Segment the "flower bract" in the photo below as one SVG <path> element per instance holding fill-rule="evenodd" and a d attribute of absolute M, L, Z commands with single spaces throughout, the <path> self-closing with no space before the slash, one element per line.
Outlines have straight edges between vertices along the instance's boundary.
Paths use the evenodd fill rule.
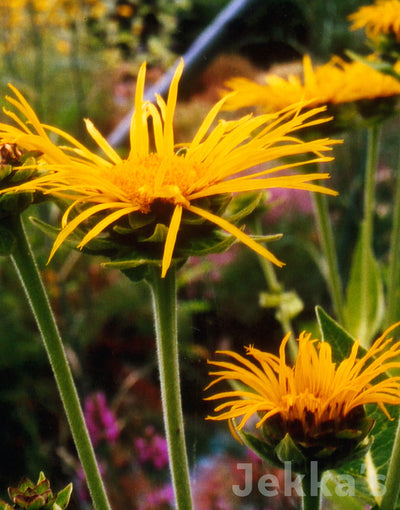
<path fill-rule="evenodd" d="M 209 111 L 191 142 L 177 146 L 174 141 L 173 118 L 177 100 L 178 84 L 183 68 L 182 60 L 177 67 L 171 84 L 167 100 L 157 96 L 157 105 L 143 100 L 146 68 L 144 63 L 138 75 L 133 116 L 130 131 L 130 150 L 125 159 L 111 146 L 90 121 L 86 119 L 86 126 L 90 135 L 104 155 L 90 150 L 70 135 L 55 127 L 42 124 L 24 97 L 12 86 L 15 96 L 7 99 L 28 122 L 22 119 L 14 112 L 6 110 L 7 115 L 18 125 L 0 124 L 0 136 L 6 143 L 15 143 L 26 150 L 42 152 L 40 166 L 47 171 L 43 176 L 18 189 L 38 190 L 69 202 L 62 219 L 62 229 L 55 242 L 52 255 L 71 234 L 84 231 L 78 246 L 82 248 L 99 236 L 118 234 L 125 245 L 147 243 L 156 239 L 158 243 L 156 255 L 161 261 L 163 277 L 166 273 L 174 257 L 184 256 L 186 243 L 204 235 L 205 225 L 227 233 L 277 265 L 283 265 L 272 253 L 224 216 L 223 200 L 244 192 L 258 192 L 270 188 L 302 189 L 330 194 L 337 194 L 313 181 L 329 178 L 327 173 L 294 174 L 284 175 L 283 170 L 296 168 L 311 162 L 324 162 L 333 159 L 326 155 L 336 141 L 324 138 L 305 142 L 296 137 L 298 131 L 328 121 L 320 116 L 324 108 L 302 110 L 302 104 L 291 105 L 278 113 L 244 117 L 238 120 L 214 122 L 226 100 L 222 99 Z M 67 145 L 57 145 L 51 139 L 56 135 Z M 191 223 L 186 229 L 183 233 L 183 225 Z"/>

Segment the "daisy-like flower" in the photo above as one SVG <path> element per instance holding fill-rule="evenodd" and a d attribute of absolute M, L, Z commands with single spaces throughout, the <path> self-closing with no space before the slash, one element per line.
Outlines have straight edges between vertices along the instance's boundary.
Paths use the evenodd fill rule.
<path fill-rule="evenodd" d="M 380 72 L 368 65 L 358 61 L 347 62 L 335 55 L 328 63 L 314 67 L 309 55 L 303 57 L 303 65 L 302 72 L 289 74 L 286 78 L 276 74 L 267 74 L 264 78 L 264 82 L 260 83 L 241 77 L 235 77 L 225 83 L 229 93 L 236 91 L 236 95 L 230 95 L 225 104 L 224 109 L 234 110 L 245 107 L 255 107 L 262 111 L 275 112 L 294 102 L 304 100 L 309 101 L 309 106 L 327 105 L 338 118 L 334 120 L 339 122 L 340 112 L 339 107 L 357 103 L 363 104 L 363 115 L 367 110 L 365 103 L 371 103 L 371 110 L 374 114 L 379 99 L 395 98 L 400 95 L 400 82 L 392 76 Z M 396 72 L 400 72 L 400 63 L 393 66 Z M 389 105 L 392 113 L 394 105 Z"/>
<path fill-rule="evenodd" d="M 179 62 L 166 101 L 157 96 L 157 106 L 143 100 L 145 77 L 145 63 L 141 67 L 137 81 L 134 112 L 130 132 L 130 151 L 126 158 L 122 158 L 108 143 L 90 121 L 86 120 L 87 130 L 105 156 L 100 156 L 60 129 L 42 124 L 23 96 L 12 86 L 16 97 L 7 99 L 27 119 L 28 124 L 13 112 L 6 110 L 6 114 L 17 123 L 16 127 L 0 123 L 0 139 L 28 150 L 40 151 L 43 155 L 40 164 L 45 175 L 24 185 L 14 188 L 15 191 L 36 190 L 73 201 L 62 217 L 62 229 L 55 242 L 51 256 L 73 232 L 82 236 L 78 248 L 83 248 L 100 235 L 107 235 L 124 247 L 127 258 L 130 250 L 143 259 L 153 250 L 152 257 L 162 261 L 162 277 L 166 274 L 173 257 L 187 258 L 192 246 L 217 229 L 226 232 L 275 264 L 283 265 L 271 252 L 233 224 L 244 215 L 237 211 L 230 221 L 223 217 L 229 199 L 235 194 L 277 188 L 301 189 L 335 195 L 336 193 L 312 181 L 329 178 L 328 174 L 320 173 L 281 175 L 282 170 L 298 167 L 310 162 L 324 162 L 333 159 L 324 155 L 336 141 L 325 139 L 303 142 L 295 136 L 295 132 L 327 121 L 318 116 L 325 108 L 301 110 L 301 105 L 291 106 L 276 114 L 249 116 L 233 121 L 222 121 L 212 127 L 225 99 L 218 102 L 207 115 L 190 143 L 177 147 L 174 142 L 173 119 L 177 98 L 178 83 L 183 69 L 183 62 Z M 56 145 L 50 138 L 51 134 L 61 137 L 69 146 Z M 275 162 L 269 169 L 260 165 Z M 290 158 L 284 162 L 275 163 L 280 158 Z M 300 161 L 292 157 L 303 157 Z"/>
<path fill-rule="evenodd" d="M 207 389 L 224 380 L 234 385 L 232 389 L 210 396 L 207 400 L 225 400 L 215 408 L 215 416 L 208 416 L 212 420 L 231 420 L 239 433 L 254 415 L 258 416 L 256 427 L 262 430 L 265 441 L 275 449 L 287 434 L 305 457 L 310 458 L 347 457 L 366 436 L 373 425 L 373 421 L 366 418 L 364 408 L 366 404 L 378 404 L 382 411 L 390 418 L 384 404 L 400 405 L 400 376 L 386 377 L 385 372 L 399 367 L 400 341 L 394 343 L 386 336 L 400 324 L 396 323 L 386 330 L 363 356 L 358 357 L 359 341 L 354 343 L 349 356 L 337 364 L 332 361 L 332 350 L 329 343 L 312 339 L 311 334 L 304 332 L 298 337 L 299 351 L 294 366 L 287 366 L 285 350 L 290 334 L 286 335 L 281 344 L 278 356 L 258 350 L 251 346 L 247 348 L 247 355 L 253 358 L 256 363 L 234 352 L 224 350 L 219 353 L 230 357 L 233 361 L 209 361 L 220 370 L 209 373 L 215 378 Z M 238 418 L 242 419 L 236 424 Z"/>
<path fill-rule="evenodd" d="M 349 20 L 352 21 L 351 29 L 356 30 L 361 28 L 365 28 L 367 36 L 372 39 L 375 39 L 382 35 L 392 35 L 400 42 L 400 0 L 378 0 L 372 5 L 360 7 L 357 11 L 349 16 Z"/>

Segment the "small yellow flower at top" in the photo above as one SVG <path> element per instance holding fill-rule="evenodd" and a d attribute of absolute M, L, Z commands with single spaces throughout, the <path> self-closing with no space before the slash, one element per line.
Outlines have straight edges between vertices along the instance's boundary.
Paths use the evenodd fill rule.
<path fill-rule="evenodd" d="M 372 5 L 360 7 L 357 11 L 349 16 L 349 20 L 352 21 L 351 29 L 356 30 L 361 28 L 365 28 L 367 36 L 372 39 L 376 39 L 381 35 L 392 35 L 400 42 L 400 0 L 378 0 Z"/>
<path fill-rule="evenodd" d="M 72 233 L 82 235 L 78 247 L 82 248 L 99 236 L 109 235 L 116 242 L 124 246 L 125 257 L 129 257 L 129 247 L 140 258 L 151 256 L 159 259 L 162 267 L 161 273 L 164 277 L 174 257 L 188 258 L 188 248 L 210 233 L 210 228 L 226 232 L 275 264 L 283 265 L 271 252 L 224 217 L 223 198 L 246 192 L 256 192 L 275 187 L 309 190 L 334 195 L 338 194 L 312 181 L 330 178 L 327 173 L 319 173 L 282 175 L 283 170 L 299 167 L 309 163 L 329 161 L 333 158 L 325 155 L 337 141 L 326 138 L 303 142 L 297 135 L 299 131 L 325 122 L 330 119 L 320 117 L 325 107 L 302 110 L 305 102 L 292 105 L 278 113 L 244 117 L 238 120 L 214 122 L 226 99 L 222 99 L 209 111 L 191 142 L 177 146 L 174 141 L 173 119 L 177 100 L 178 83 L 183 70 L 183 60 L 177 67 L 171 84 L 167 100 L 157 96 L 157 105 L 144 100 L 146 64 L 141 66 L 137 81 L 134 109 L 130 131 L 130 149 L 127 157 L 123 159 L 98 131 L 90 120 L 86 120 L 87 131 L 105 155 L 90 150 L 70 135 L 55 127 L 42 124 L 24 97 L 12 86 L 16 98 L 8 97 L 8 101 L 26 118 L 27 122 L 11 111 L 4 111 L 18 126 L 0 123 L 0 136 L 6 143 L 15 143 L 26 150 L 41 151 L 40 165 L 47 173 L 25 186 L 70 201 L 62 219 L 62 228 L 54 244 L 51 256 Z M 49 136 L 59 136 L 64 144 L 56 145 Z M 154 254 L 151 247 L 156 240 L 158 244 Z M 20 186 L 17 190 L 23 191 L 26 187 Z"/>
<path fill-rule="evenodd" d="M 256 416 L 256 427 L 262 431 L 263 439 L 274 449 L 290 435 L 291 440 L 307 459 L 321 459 L 333 464 L 343 457 L 347 457 L 367 435 L 374 423 L 367 419 L 364 409 L 365 404 L 377 404 L 390 420 L 390 416 L 385 407 L 386 404 L 400 405 L 400 376 L 387 376 L 386 371 L 400 368 L 400 340 L 394 343 L 386 336 L 400 324 L 389 327 L 363 356 L 358 357 L 359 341 L 355 342 L 348 357 L 337 363 L 333 362 L 331 344 L 311 338 L 311 334 L 304 332 L 298 337 L 299 349 L 294 367 L 287 364 L 285 350 L 290 334 L 286 335 L 281 344 L 278 356 L 267 352 L 263 352 L 251 346 L 247 348 L 247 356 L 252 357 L 256 363 L 232 351 L 218 352 L 232 359 L 227 361 L 208 361 L 219 370 L 209 372 L 214 379 L 206 389 L 224 381 L 231 384 L 231 388 L 210 396 L 207 400 L 223 400 L 215 409 L 215 415 L 209 416 L 210 420 L 229 420 L 239 434 L 250 419 Z"/>
<path fill-rule="evenodd" d="M 225 104 L 225 109 L 234 110 L 245 107 L 254 107 L 261 111 L 274 112 L 286 107 L 290 104 L 303 100 L 309 101 L 309 107 L 315 107 L 321 105 L 335 106 L 359 101 L 395 97 L 400 96 L 400 82 L 396 78 L 380 72 L 368 65 L 357 61 L 347 62 L 340 58 L 335 56 L 326 64 L 314 66 L 309 55 L 303 57 L 303 65 L 302 72 L 289 74 L 286 78 L 276 74 L 266 74 L 260 83 L 244 78 L 236 77 L 226 81 L 227 93 L 237 92 L 228 97 Z M 400 72 L 400 63 L 395 66 L 395 71 Z"/>

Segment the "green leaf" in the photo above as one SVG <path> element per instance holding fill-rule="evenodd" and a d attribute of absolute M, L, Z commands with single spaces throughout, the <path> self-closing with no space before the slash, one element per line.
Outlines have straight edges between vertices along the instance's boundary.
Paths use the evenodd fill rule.
<path fill-rule="evenodd" d="M 46 477 L 42 471 L 39 474 L 39 479 L 38 477 L 37 485 L 38 485 L 42 482 L 46 480 Z M 48 488 L 50 485 L 49 483 Z"/>
<path fill-rule="evenodd" d="M 151 236 L 141 239 L 142 242 L 153 242 L 157 243 L 160 242 L 164 242 L 167 236 L 169 228 L 165 225 L 160 223 L 157 223 Z"/>
<path fill-rule="evenodd" d="M 340 509 L 345 508 L 345 510 L 365 510 L 369 505 L 374 504 L 374 500 L 371 498 L 365 499 L 363 491 L 361 493 L 357 484 L 353 485 L 355 480 L 351 477 L 348 481 L 346 474 L 344 480 L 347 483 L 349 490 L 343 494 L 343 474 L 340 474 L 334 471 L 325 471 L 323 478 L 324 497 L 328 500 L 328 508 Z"/>
<path fill-rule="evenodd" d="M 393 420 L 387 418 L 377 404 L 366 405 L 366 412 L 369 419 L 373 419 L 375 423 L 373 430 L 373 442 L 366 456 L 362 459 L 348 463 L 333 471 L 338 474 L 345 474 L 353 477 L 355 481 L 356 493 L 356 498 L 361 499 L 367 504 L 374 505 L 379 502 L 379 488 L 381 491 L 386 476 L 400 413 L 400 406 L 385 406 Z M 318 321 L 321 331 L 322 339 L 329 342 L 332 348 L 332 358 L 337 363 L 349 356 L 354 340 L 340 325 L 327 315 L 322 308 L 317 307 L 316 312 Z M 360 345 L 358 352 L 359 358 L 365 355 L 367 351 Z M 385 374 L 381 377 L 389 377 L 389 374 Z"/>
<path fill-rule="evenodd" d="M 143 266 L 157 266 L 161 267 L 161 259 L 150 259 L 140 258 L 142 259 L 120 260 L 107 262 L 103 262 L 101 265 L 104 267 L 121 270 L 134 269 Z"/>
<path fill-rule="evenodd" d="M 237 195 L 232 201 L 226 213 L 225 217 L 228 221 L 232 223 L 236 223 L 240 221 L 248 216 L 255 211 L 255 210 L 265 199 L 264 193 L 257 192 L 255 193 L 250 193 Z"/>
<path fill-rule="evenodd" d="M 275 449 L 276 454 L 278 458 L 282 463 L 289 462 L 293 463 L 295 466 L 299 466 L 303 465 L 307 463 L 307 459 L 296 445 L 288 432 L 283 439 L 278 444 Z"/>
<path fill-rule="evenodd" d="M 218 231 L 214 231 L 213 233 L 204 237 L 199 237 L 198 239 L 194 239 L 188 247 L 181 248 L 179 251 L 182 255 L 189 257 L 190 256 L 204 256 L 216 253 L 222 253 L 231 247 L 237 240 L 235 236 L 227 235 Z"/>
<path fill-rule="evenodd" d="M 73 487 L 72 483 L 68 485 L 58 493 L 56 498 L 55 505 L 57 505 L 63 510 L 68 506 L 70 499 L 72 493 Z"/>
<path fill-rule="evenodd" d="M 12 173 L 13 169 L 12 165 L 0 165 L 0 182 L 7 177 Z"/>
<path fill-rule="evenodd" d="M 353 256 L 349 282 L 346 294 L 346 301 L 344 310 L 345 324 L 346 329 L 365 346 L 369 345 L 370 341 L 380 328 L 384 315 L 384 296 L 382 280 L 378 264 L 374 257 L 370 244 L 366 242 L 364 228 L 362 228 Z"/>
<path fill-rule="evenodd" d="M 355 340 L 352 336 L 333 319 L 320 307 L 316 306 L 316 313 L 317 319 L 321 333 L 321 340 L 329 343 L 332 350 L 332 359 L 335 363 L 339 363 L 344 359 L 348 357 L 350 353 Z M 363 355 L 367 352 L 360 346 L 358 351 Z"/>
<path fill-rule="evenodd" d="M 283 467 L 279 461 L 276 455 L 274 447 L 270 445 L 264 440 L 260 439 L 252 434 L 248 433 L 243 430 L 234 429 L 240 439 L 246 446 L 256 453 L 256 455 L 265 461 L 274 466 L 281 468 Z"/>

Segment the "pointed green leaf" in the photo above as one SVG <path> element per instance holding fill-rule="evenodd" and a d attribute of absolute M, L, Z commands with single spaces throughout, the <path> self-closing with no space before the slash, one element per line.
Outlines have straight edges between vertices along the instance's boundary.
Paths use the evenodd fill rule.
<path fill-rule="evenodd" d="M 13 169 L 12 165 L 0 165 L 0 182 L 7 177 L 12 173 Z"/>
<path fill-rule="evenodd" d="M 367 418 L 375 420 L 373 432 L 373 442 L 367 454 L 363 459 L 350 462 L 335 470 L 339 474 L 344 474 L 354 477 L 356 488 L 356 497 L 361 499 L 367 504 L 374 505 L 379 502 L 379 490 L 382 490 L 388 467 L 400 413 L 399 406 L 385 406 L 393 420 L 387 418 L 377 404 L 366 405 Z M 329 342 L 332 348 L 333 360 L 337 363 L 348 356 L 354 341 L 352 337 L 337 323 L 324 312 L 319 306 L 316 310 L 318 322 L 321 330 L 322 339 Z M 366 350 L 360 345 L 358 352 L 359 358 L 366 354 Z M 389 377 L 388 373 L 381 377 Z"/>
<path fill-rule="evenodd" d="M 163 224 L 157 223 L 153 232 L 151 236 L 141 239 L 141 241 L 146 242 L 164 242 L 167 236 L 168 232 L 168 228 L 167 226 Z"/>
<path fill-rule="evenodd" d="M 277 467 L 282 468 L 282 465 L 279 461 L 276 455 L 274 448 L 265 441 L 243 430 L 239 430 L 235 429 L 236 432 L 241 441 L 249 448 L 259 457 L 270 464 Z"/>
<path fill-rule="evenodd" d="M 161 260 L 157 259 L 148 259 L 140 258 L 142 259 L 123 260 L 119 260 L 107 262 L 103 262 L 101 265 L 104 267 L 121 270 L 134 269 L 143 266 L 157 266 L 161 267 Z"/>
<path fill-rule="evenodd" d="M 57 506 L 61 509 L 59 510 L 63 510 L 68 506 L 70 499 L 72 493 L 73 487 L 72 483 L 68 485 L 57 494 L 55 505 L 59 505 Z M 53 508 L 53 510 L 56 510 L 56 508 Z"/>
<path fill-rule="evenodd" d="M 38 485 L 45 480 L 46 480 L 46 478 L 43 472 L 41 471 L 39 474 L 39 479 L 38 477 L 37 485 Z"/>
<path fill-rule="evenodd" d="M 301 451 L 296 445 L 288 432 L 283 439 L 279 443 L 275 448 L 275 452 L 278 458 L 282 463 L 286 462 L 290 462 L 297 466 L 302 466 L 308 461 Z"/>
<path fill-rule="evenodd" d="M 265 193 L 256 192 L 256 193 L 241 194 L 236 196 L 232 201 L 228 209 L 225 217 L 228 221 L 232 223 L 236 223 L 240 221 L 248 216 L 255 211 L 255 210 L 265 199 Z"/>
<path fill-rule="evenodd" d="M 349 282 L 346 293 L 346 300 L 344 312 L 346 329 L 355 337 L 359 339 L 363 346 L 367 346 L 380 327 L 384 316 L 384 296 L 381 276 L 378 264 L 374 256 L 371 248 L 365 238 L 365 229 L 362 227 L 360 237 L 357 243 L 353 257 Z"/>
<path fill-rule="evenodd" d="M 218 253 L 222 253 L 231 247 L 237 240 L 235 236 L 227 235 L 218 231 L 214 231 L 213 233 L 207 236 L 202 238 L 194 239 L 191 243 L 189 247 L 182 248 L 178 251 L 183 255 L 188 257 L 191 256 L 205 256 L 211 254 Z"/>
<path fill-rule="evenodd" d="M 333 319 L 319 306 L 316 309 L 316 313 L 319 326 L 321 333 L 321 340 L 329 343 L 332 350 L 332 358 L 335 363 L 339 363 L 344 359 L 348 357 L 350 353 L 355 340 L 352 336 Z M 367 352 L 360 347 L 361 356 Z"/>

